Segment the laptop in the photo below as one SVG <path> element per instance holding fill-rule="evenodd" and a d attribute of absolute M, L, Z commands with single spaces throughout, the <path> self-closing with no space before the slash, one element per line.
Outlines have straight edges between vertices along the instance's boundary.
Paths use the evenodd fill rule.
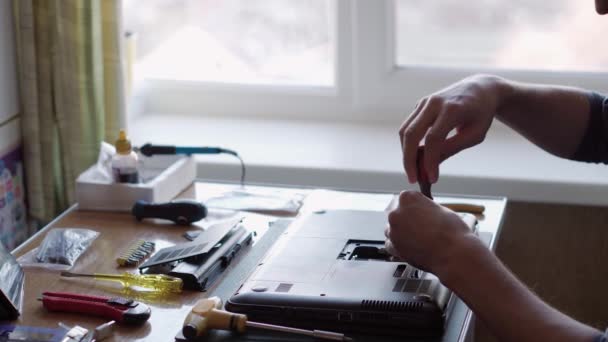
<path fill-rule="evenodd" d="M 295 221 L 279 239 L 248 278 L 226 304 L 226 310 L 247 314 L 250 320 L 278 324 L 285 324 L 302 328 L 424 338 L 440 336 L 443 332 L 447 309 L 452 293 L 439 282 L 437 277 L 405 263 L 393 261 L 383 250 L 387 217 L 386 212 L 350 210 L 317 211 Z M 471 229 L 475 229 L 476 221 L 474 216 L 466 214 L 461 216 Z"/>
<path fill-rule="evenodd" d="M 13 320 L 18 318 L 22 310 L 24 294 L 24 283 L 25 275 L 21 267 L 14 256 L 7 250 L 0 241 L 0 279 L 3 279 L 0 282 L 0 320 Z"/>

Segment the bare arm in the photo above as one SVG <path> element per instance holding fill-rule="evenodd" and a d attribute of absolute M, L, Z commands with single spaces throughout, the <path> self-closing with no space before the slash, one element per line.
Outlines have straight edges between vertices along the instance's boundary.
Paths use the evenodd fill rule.
<path fill-rule="evenodd" d="M 438 179 L 440 162 L 459 152 L 482 142 L 495 116 L 502 121 L 542 148 L 561 157 L 570 158 L 577 149 L 585 132 L 589 118 L 589 107 L 588 92 L 574 88 L 520 83 L 489 75 L 476 75 L 465 79 L 420 100 L 416 108 L 403 123 L 399 131 L 403 154 L 404 167 L 411 183 L 416 182 L 416 165 L 418 146 L 424 138 L 425 150 L 424 163 L 430 180 L 434 183 Z"/>
<path fill-rule="evenodd" d="M 589 92 L 576 88 L 542 85 L 527 84 L 504 80 L 498 80 L 508 89 L 504 98 L 497 111 L 497 118 L 543 149 L 555 155 L 565 158 L 570 158 L 576 151 L 586 130 L 589 119 L 590 107 L 588 97 Z"/>
<path fill-rule="evenodd" d="M 598 331 L 581 323 L 552 308 L 535 295 L 510 273 L 498 259 L 470 230 L 457 214 L 439 205 L 418 192 L 411 191 L 400 194 L 399 206 L 389 214 L 389 225 L 386 231 L 386 248 L 390 253 L 415 266 L 433 273 L 462 299 L 487 326 L 498 340 L 506 342 L 570 341 L 575 342 L 592 342 L 602 334 Z"/>
<path fill-rule="evenodd" d="M 472 238 L 467 243 L 471 245 L 462 249 L 451 261 L 440 277 L 445 284 L 459 295 L 488 327 L 500 341 L 519 341 L 523 342 L 552 341 L 591 342 L 602 333 L 577 321 L 556 310 L 545 303 L 535 295 L 512 275 L 500 261 L 476 238 Z"/>
<path fill-rule="evenodd" d="M 512 275 L 500 261 L 475 237 L 455 214 L 429 200 L 417 192 L 404 192 L 400 197 L 399 207 L 388 216 L 390 224 L 387 230 L 387 249 L 404 260 L 438 275 L 442 282 L 458 294 L 502 341 L 593 341 L 600 333 L 550 307 L 536 296 Z M 524 84 L 489 75 L 478 75 L 463 80 L 420 100 L 415 110 L 404 122 L 399 130 L 404 164 L 410 182 L 416 182 L 416 160 L 419 143 L 424 139 L 425 149 L 424 164 L 431 182 L 438 181 L 438 163 L 462 150 L 482 142 L 495 116 L 528 139 L 550 153 L 571 159 L 582 141 L 590 121 L 589 93 L 581 89 L 543 85 Z"/>

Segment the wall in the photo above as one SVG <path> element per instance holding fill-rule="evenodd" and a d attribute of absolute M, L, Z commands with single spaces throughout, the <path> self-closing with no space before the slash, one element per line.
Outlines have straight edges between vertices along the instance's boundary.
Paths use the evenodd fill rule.
<path fill-rule="evenodd" d="M 498 242 L 496 253 L 515 275 L 544 300 L 556 308 L 580 321 L 602 330 L 608 328 L 608 293 L 606 289 L 608 282 L 608 273 L 606 269 L 608 262 L 608 208 L 601 207 L 509 202 L 501 236 Z M 478 324 L 476 341 L 487 342 L 494 341 L 482 325 Z"/>

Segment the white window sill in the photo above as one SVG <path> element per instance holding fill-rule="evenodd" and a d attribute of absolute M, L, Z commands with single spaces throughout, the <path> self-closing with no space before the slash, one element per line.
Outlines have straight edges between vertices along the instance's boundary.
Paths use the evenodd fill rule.
<path fill-rule="evenodd" d="M 145 114 L 129 125 L 130 135 L 135 145 L 146 143 L 197 146 L 219 146 L 236 150 L 243 158 L 247 166 L 247 182 L 256 183 L 297 185 L 368 191 L 397 191 L 416 188 L 407 183 L 402 166 L 397 124 L 337 123 L 267 119 L 206 118 L 189 116 Z M 553 157 L 509 130 L 498 129 L 491 132 L 484 143 L 457 155 L 442 164 L 440 182 L 433 187 L 435 193 L 504 196 L 514 200 L 557 203 L 608 205 L 608 166 L 574 162 Z M 240 172 L 237 162 L 229 156 L 197 156 L 199 178 L 218 181 L 238 181 Z"/>

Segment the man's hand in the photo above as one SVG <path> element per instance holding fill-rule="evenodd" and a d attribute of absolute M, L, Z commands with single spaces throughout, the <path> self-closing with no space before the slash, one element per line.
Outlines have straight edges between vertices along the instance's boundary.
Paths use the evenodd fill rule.
<path fill-rule="evenodd" d="M 405 191 L 400 194 L 398 207 L 388 215 L 389 225 L 385 231 L 387 239 L 385 245 L 388 252 L 421 269 L 432 272 L 441 278 L 446 268 L 452 267 L 451 271 L 454 272 L 460 263 L 455 262 L 461 255 L 462 250 L 477 238 L 463 220 L 454 212 L 435 203 L 418 192 L 412 191 Z"/>
<path fill-rule="evenodd" d="M 417 179 L 417 150 L 421 141 L 425 138 L 425 148 L 424 165 L 431 183 L 435 183 L 438 179 L 439 163 L 462 150 L 475 145 L 483 141 L 502 100 L 507 93 L 506 88 L 499 77 L 479 75 L 467 78 L 420 100 L 415 109 L 403 123 L 400 128 L 399 133 L 403 151 L 403 163 L 410 183 L 415 183 Z M 448 135 L 455 130 L 453 137 Z"/>
<path fill-rule="evenodd" d="M 387 251 L 414 266 L 437 275 L 441 282 L 457 294 L 491 330 L 499 340 L 524 342 L 543 341 L 594 341 L 601 333 L 568 317 L 544 303 L 514 277 L 481 241 L 472 232 L 456 213 L 433 202 L 418 192 L 408 191 L 400 194 L 398 207 L 389 214 L 389 225 L 385 232 L 387 237 L 386 246 Z"/>

